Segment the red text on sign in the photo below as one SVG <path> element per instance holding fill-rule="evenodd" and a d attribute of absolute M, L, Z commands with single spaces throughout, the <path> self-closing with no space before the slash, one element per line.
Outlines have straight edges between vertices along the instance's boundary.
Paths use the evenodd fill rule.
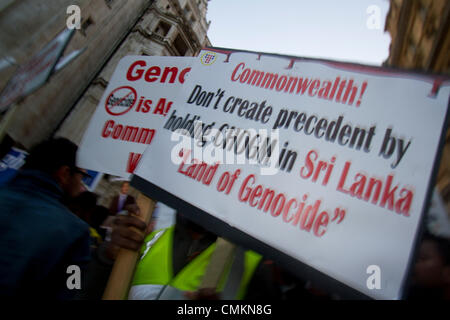
<path fill-rule="evenodd" d="M 300 229 L 308 232 L 312 231 L 315 236 L 320 237 L 326 233 L 330 220 L 330 216 L 326 210 L 321 211 L 322 200 L 317 200 L 312 204 L 307 204 L 308 195 L 304 194 L 301 201 L 296 198 L 290 198 L 282 192 L 277 192 L 274 188 L 265 187 L 260 184 L 256 185 L 256 175 L 250 174 L 244 180 L 240 188 L 238 195 L 239 200 L 259 210 L 266 212 L 270 211 L 271 216 L 276 217 L 281 216 L 283 222 L 294 226 L 298 225 Z M 339 223 L 344 219 L 346 212 L 344 209 L 336 208 L 334 217 L 331 222 L 340 217 L 337 223 Z"/>
<path fill-rule="evenodd" d="M 338 191 L 367 202 L 371 202 L 373 204 L 396 212 L 408 217 L 414 194 L 412 190 L 405 188 L 400 189 L 398 185 L 393 185 L 394 174 L 388 174 L 384 182 L 382 178 L 372 177 L 368 178 L 365 173 L 359 172 L 354 176 L 354 182 L 350 185 L 346 183 L 348 174 L 351 166 L 351 162 L 347 161 L 344 166 L 337 188 Z"/>
<path fill-rule="evenodd" d="M 356 106 L 359 107 L 367 87 L 367 81 L 363 81 L 360 85 L 353 79 L 341 79 L 338 75 L 334 81 L 308 77 L 302 77 L 285 74 L 272 73 L 260 70 L 246 68 L 245 62 L 238 63 L 231 75 L 231 81 L 258 87 L 270 90 L 292 94 L 302 95 L 306 94 L 311 97 L 315 97 L 345 104 L 352 105 L 356 101 Z"/>
<path fill-rule="evenodd" d="M 125 170 L 129 173 L 134 173 L 135 170 L 142 156 L 142 154 L 138 153 L 130 152 L 127 164 L 127 170 Z"/>
<path fill-rule="evenodd" d="M 159 66 L 152 66 L 147 68 L 147 63 L 143 60 L 138 60 L 133 63 L 129 68 L 126 75 L 127 80 L 132 81 L 137 81 L 143 77 L 146 82 L 154 82 L 158 81 L 162 83 L 174 83 L 177 79 L 180 84 L 184 83 L 186 74 L 192 69 L 190 68 L 184 68 L 179 72 L 178 67 L 166 67 L 162 70 Z"/>
<path fill-rule="evenodd" d="M 154 129 L 125 125 L 116 122 L 112 120 L 107 120 L 104 125 L 101 134 L 102 138 L 110 138 L 116 140 L 146 144 L 150 144 L 152 140 L 155 133 Z"/>

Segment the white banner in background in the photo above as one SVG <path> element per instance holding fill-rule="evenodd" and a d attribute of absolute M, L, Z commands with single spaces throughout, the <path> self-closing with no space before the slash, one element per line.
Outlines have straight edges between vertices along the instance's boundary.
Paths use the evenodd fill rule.
<path fill-rule="evenodd" d="M 444 129 L 450 89 L 448 82 L 438 83 L 431 77 L 382 69 L 325 61 L 298 59 L 235 52 L 230 55 L 203 51 L 192 66 L 188 81 L 182 86 L 180 95 L 175 97 L 157 137 L 147 148 L 134 174 L 282 252 L 371 297 L 395 300 L 400 297 L 423 209 L 441 134 Z M 102 136 L 107 132 L 113 135 L 118 125 L 126 123 L 112 115 L 100 123 L 95 134 L 109 148 L 113 148 L 114 138 Z M 109 90 L 101 102 L 117 91 L 119 98 L 134 93 L 118 92 L 126 83 L 117 83 L 115 91 Z M 175 133 L 179 128 L 185 128 L 187 136 Z M 149 112 L 148 117 L 162 117 Z M 192 127 L 186 124 L 195 117 Z M 142 94 L 140 90 L 135 95 L 138 100 Z M 115 125 L 107 125 L 110 118 Z M 121 162 L 127 162 L 128 153 Z"/>

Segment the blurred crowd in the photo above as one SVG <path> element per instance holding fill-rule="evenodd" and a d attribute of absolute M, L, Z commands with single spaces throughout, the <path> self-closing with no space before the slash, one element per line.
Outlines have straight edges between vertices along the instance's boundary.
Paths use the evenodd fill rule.
<path fill-rule="evenodd" d="M 46 141 L 32 149 L 25 164 L 15 177 L 0 189 L 0 297 L 5 298 L 59 299 L 101 299 L 120 247 L 141 253 L 129 295 L 129 299 L 214 299 L 331 300 L 342 299 L 332 289 L 318 285 L 307 279 L 302 279 L 287 272 L 283 267 L 253 251 L 238 246 L 233 263 L 228 266 L 227 275 L 216 288 L 200 289 L 201 280 L 214 251 L 217 236 L 189 220 L 180 211 L 176 215 L 174 225 L 155 229 L 155 218 L 147 225 L 139 218 L 140 210 L 134 197 L 129 194 L 130 183 L 123 181 L 120 191 L 111 201 L 109 208 L 98 204 L 99 195 L 85 190 L 81 181 L 88 173 L 76 165 L 77 146 L 68 140 L 60 138 Z M 425 232 L 413 267 L 411 285 L 406 289 L 405 299 L 450 300 L 450 282 L 449 239 Z M 75 290 L 67 285 L 68 267 L 73 265 L 81 267 L 81 285 Z"/>

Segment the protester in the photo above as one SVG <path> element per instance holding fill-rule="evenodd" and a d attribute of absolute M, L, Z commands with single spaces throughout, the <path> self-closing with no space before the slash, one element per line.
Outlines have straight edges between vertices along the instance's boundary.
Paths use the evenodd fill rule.
<path fill-rule="evenodd" d="M 118 213 L 125 207 L 129 205 L 137 203 L 134 197 L 128 194 L 129 190 L 129 183 L 128 181 L 124 181 L 121 185 L 120 191 L 118 195 L 114 196 L 110 204 L 110 213 L 113 217 L 114 216 Z"/>
<path fill-rule="evenodd" d="M 76 166 L 76 158 L 77 146 L 65 138 L 46 140 L 32 149 L 26 163 L 15 178 L 9 182 L 7 186 L 0 188 L 0 254 L 0 298 L 19 298 L 28 300 L 45 299 L 49 300 L 78 298 L 93 299 L 101 299 L 106 284 L 119 248 L 124 248 L 137 251 L 143 243 L 144 233 L 140 234 L 130 229 L 131 226 L 143 232 L 148 226 L 134 215 L 139 215 L 139 209 L 136 204 L 126 207 L 130 214 L 116 219 L 111 241 L 102 243 L 96 250 L 90 251 L 89 225 L 71 212 L 67 206 L 83 190 L 81 178 L 87 173 Z M 81 271 L 81 288 L 68 288 L 69 266 L 78 266 Z M 93 225 L 99 225 L 103 217 L 95 218 L 95 214 L 89 217 L 81 213 Z M 88 195 L 81 203 L 91 203 L 92 195 Z"/>
<path fill-rule="evenodd" d="M 423 238 L 420 246 L 418 256 L 413 271 L 412 286 L 407 295 L 407 299 L 412 300 L 450 300 L 450 243 L 449 239 L 437 236 L 427 233 Z"/>
<path fill-rule="evenodd" d="M 103 223 L 102 227 L 105 231 L 104 230 L 105 236 L 105 240 L 110 241 L 111 237 L 111 233 L 113 229 L 114 221 L 117 215 L 125 211 L 125 208 L 136 204 L 136 201 L 134 197 L 128 194 L 129 190 L 129 181 L 124 181 L 121 185 L 120 191 L 118 195 L 114 196 L 110 203 L 109 210 L 109 215 Z"/>
<path fill-rule="evenodd" d="M 104 241 L 94 253 L 91 261 L 86 268 L 85 275 L 82 280 L 81 290 L 77 291 L 76 300 L 101 300 L 116 258 L 120 248 L 137 251 L 141 248 L 145 237 L 145 232 L 148 228 L 148 225 L 138 218 L 140 211 L 139 207 L 134 203 L 123 208 L 129 213 L 115 217 L 113 223 L 114 227 L 109 241 Z"/>
<path fill-rule="evenodd" d="M 134 284 L 149 284 L 154 287 L 175 288 L 182 298 L 201 299 L 221 298 L 230 299 L 277 299 L 281 297 L 279 289 L 274 281 L 272 264 L 255 252 L 238 247 L 234 262 L 229 267 L 227 275 L 217 289 L 199 290 L 200 283 L 214 250 L 217 237 L 178 214 L 175 227 L 167 228 L 153 246 L 152 250 L 148 251 L 148 244 L 160 231 L 152 232 L 147 239 L 147 246 L 143 247 L 144 232 L 149 227 L 137 217 L 140 208 L 135 204 L 124 204 L 120 210 L 127 210 L 128 214 L 116 216 L 110 241 L 101 242 L 90 252 L 89 223 L 94 229 L 101 224 L 102 217 L 94 218 L 96 210 L 101 209 L 96 206 L 96 195 L 91 193 L 80 194 L 83 189 L 81 179 L 87 173 L 76 166 L 76 145 L 66 139 L 59 138 L 46 141 L 32 149 L 23 170 L 5 187 L 0 189 L 0 292 L 1 298 L 50 299 L 101 299 L 120 247 L 136 251 L 143 248 L 142 262 L 137 268 Z M 69 266 L 78 266 L 82 271 L 82 281 L 81 290 L 67 287 L 68 271 Z M 152 298 L 168 299 L 177 295 L 168 294 L 169 290 L 159 290 Z M 158 252 L 174 252 L 168 261 L 159 260 Z M 152 282 L 152 277 L 156 275 L 166 277 L 164 281 Z M 128 183 L 122 185 L 123 194 L 127 193 Z M 69 203 L 78 217 L 68 209 Z M 78 202 L 72 200 L 79 195 Z M 141 231 L 136 232 L 131 227 Z M 162 251 L 156 250 L 158 246 Z"/>
<path fill-rule="evenodd" d="M 64 204 L 70 199 L 78 195 L 82 189 L 82 179 L 86 172 L 76 166 L 76 158 L 77 146 L 66 139 L 60 138 L 46 141 L 38 145 L 31 151 L 24 167 L 8 185 L 0 189 L 0 259 L 0 297 L 17 297 L 37 299 L 50 298 L 68 298 L 73 295 L 66 286 L 67 270 L 69 266 L 76 265 L 81 267 L 89 261 L 89 232 L 88 225 L 70 212 Z"/>
<path fill-rule="evenodd" d="M 177 213 L 175 226 L 155 231 L 147 237 L 145 246 L 143 246 L 141 259 L 136 270 L 129 298 L 146 300 L 159 299 L 165 300 L 190 298 L 197 299 L 215 299 L 219 298 L 230 299 L 257 299 L 262 298 L 269 299 L 280 298 L 280 293 L 272 278 L 271 264 L 263 263 L 262 256 L 252 251 L 237 247 L 233 263 L 228 267 L 228 274 L 221 282 L 216 291 L 212 288 L 204 290 L 199 290 L 200 284 L 215 248 L 215 243 L 217 236 L 209 232 L 186 218 L 182 214 Z M 251 281 L 255 278 L 259 280 Z"/>
<path fill-rule="evenodd" d="M 89 226 L 90 235 L 91 239 L 91 249 L 97 249 L 100 244 L 102 243 L 105 238 L 105 229 L 101 229 L 100 226 L 103 222 L 109 215 L 109 211 L 107 208 L 97 205 L 98 195 L 92 192 L 88 191 L 84 191 L 79 195 L 71 200 L 68 204 L 69 209 L 81 219 L 86 222 Z"/>
<path fill-rule="evenodd" d="M 101 237 L 103 241 L 104 239 L 105 241 L 106 233 L 106 229 L 102 226 L 106 219 L 108 218 L 109 214 L 109 209 L 104 206 L 98 205 L 96 205 L 94 209 L 93 213 L 91 217 L 91 227 L 95 229 Z"/>

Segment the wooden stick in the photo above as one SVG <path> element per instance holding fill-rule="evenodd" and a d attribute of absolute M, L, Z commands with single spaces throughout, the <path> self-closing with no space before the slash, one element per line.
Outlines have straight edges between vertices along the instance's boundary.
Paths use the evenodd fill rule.
<path fill-rule="evenodd" d="M 122 300 L 127 299 L 128 293 L 139 255 L 139 252 L 121 248 L 115 262 L 103 296 L 103 300 Z M 141 214 L 140 214 L 139 218 L 147 224 L 150 220 L 155 207 L 156 202 L 140 193 L 137 198 L 137 205 L 139 206 Z M 135 228 L 132 228 L 135 232 L 142 233 Z"/>
<path fill-rule="evenodd" d="M 224 239 L 219 237 L 216 242 L 216 247 L 214 252 L 211 257 L 211 260 L 208 266 L 202 279 L 202 282 L 199 289 L 210 288 L 217 288 L 220 280 L 224 272 L 228 262 L 233 256 L 236 246 L 232 243 Z"/>

